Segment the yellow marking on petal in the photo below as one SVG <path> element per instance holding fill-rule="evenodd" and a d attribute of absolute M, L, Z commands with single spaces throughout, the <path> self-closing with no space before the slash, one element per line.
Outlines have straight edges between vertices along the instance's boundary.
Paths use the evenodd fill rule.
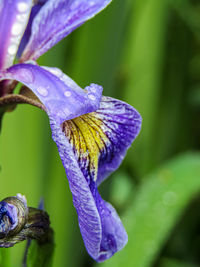
<path fill-rule="evenodd" d="M 95 139 L 95 134 L 93 129 L 80 117 L 78 118 L 76 118 L 73 120 L 74 122 L 80 130 L 82 134 L 86 144 L 88 150 L 90 161 L 90 170 L 94 176 L 94 180 L 96 180 L 97 177 L 98 161 L 100 151 Z"/>
<path fill-rule="evenodd" d="M 109 140 L 107 136 L 102 129 L 104 127 L 104 123 L 99 119 L 94 116 L 94 115 L 92 116 L 93 113 L 92 113 L 85 115 L 84 119 L 86 117 L 90 124 L 96 131 L 101 139 L 102 143 L 103 141 L 103 146 L 109 142 Z"/>
<path fill-rule="evenodd" d="M 89 113 L 91 114 L 86 114 L 72 120 L 63 123 L 63 130 L 66 136 L 69 140 L 72 146 L 75 151 L 77 158 L 84 167 L 89 168 L 89 173 L 95 181 L 97 179 L 98 165 L 99 157 L 101 153 L 106 151 L 106 145 L 108 144 L 109 140 L 105 133 L 102 131 L 103 126 L 103 122 L 95 116 L 95 113 Z"/>

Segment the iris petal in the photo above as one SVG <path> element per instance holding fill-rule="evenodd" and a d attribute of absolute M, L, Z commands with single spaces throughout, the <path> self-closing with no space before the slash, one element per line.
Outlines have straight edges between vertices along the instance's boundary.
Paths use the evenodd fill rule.
<path fill-rule="evenodd" d="M 19 47 L 17 55 L 19 59 L 19 57 L 20 57 L 24 49 L 28 42 L 31 35 L 31 33 L 32 23 L 35 17 L 39 11 L 48 0 L 37 0 L 35 5 L 32 8 L 30 16 L 28 23 L 28 24 L 25 31 Z"/>
<path fill-rule="evenodd" d="M 114 209 L 110 204 L 105 202 L 100 196 L 97 190 L 97 187 L 94 181 L 87 181 L 87 180 L 80 168 L 71 146 L 61 128 L 50 115 L 50 123 L 52 131 L 52 139 L 56 142 L 60 156 L 68 178 L 69 184 L 73 197 L 73 203 L 77 211 L 80 230 L 86 247 L 89 254 L 97 261 L 103 261 L 109 258 L 120 249 L 122 249 L 127 242 L 127 235 L 119 217 Z"/>
<path fill-rule="evenodd" d="M 114 208 L 102 199 L 98 192 L 97 187 L 108 175 L 118 167 L 124 157 L 127 149 L 139 133 L 141 125 L 141 116 L 133 107 L 121 101 L 108 97 L 102 97 L 99 109 L 96 111 L 64 122 L 61 126 L 62 133 L 58 125 L 56 130 L 54 124 L 51 122 L 53 138 L 57 145 L 68 178 L 74 201 L 74 206 L 76 207 L 79 219 L 79 224 L 86 247 L 90 255 L 97 261 L 103 261 L 109 258 L 115 253 L 124 247 L 128 238 L 125 230 Z M 96 207 L 98 214 L 93 212 L 93 218 L 86 214 Z M 82 197 L 87 194 L 90 194 L 91 200 L 87 202 L 86 200 L 82 201 Z M 94 231 L 98 233 L 98 237 L 93 240 L 94 234 L 92 227 L 94 227 Z M 85 184 L 89 185 L 85 189 Z M 95 247 L 95 251 L 92 251 L 93 247 Z"/>
<path fill-rule="evenodd" d="M 41 9 L 38 13 L 34 19 L 32 26 L 32 31 L 30 39 L 26 47 L 22 57 L 21 61 L 25 61 L 31 59 L 36 59 L 44 53 L 62 39 L 69 34 L 75 29 L 85 22 L 91 18 L 103 9 L 112 1 L 110 0 L 49 0 Z"/>
<path fill-rule="evenodd" d="M 49 113 L 61 124 L 64 121 L 98 109 L 101 99 L 102 87 L 95 84 L 88 85 L 84 90 L 77 85 L 74 81 L 70 79 L 67 75 L 63 74 L 61 70 L 53 68 L 42 67 L 32 64 L 17 64 L 0 73 L 0 80 L 9 79 L 16 80 L 24 84 L 31 89 L 44 105 Z"/>
<path fill-rule="evenodd" d="M 63 130 L 71 145 L 74 151 L 75 156 L 79 163 L 79 165 L 87 180 L 91 179 L 99 184 L 112 172 L 118 168 L 125 155 L 126 151 L 137 136 L 140 130 L 142 120 L 140 114 L 131 106 L 121 101 L 108 97 L 103 96 L 99 108 L 96 112 L 89 113 L 73 119 L 74 120 L 65 121 L 62 126 Z"/>
<path fill-rule="evenodd" d="M 0 36 L 1 40 L 0 45 L 0 69 L 4 69 L 12 65 L 14 59 L 18 49 L 18 46 L 23 35 L 25 29 L 28 22 L 30 12 L 32 5 L 32 0 L 0 0 Z"/>

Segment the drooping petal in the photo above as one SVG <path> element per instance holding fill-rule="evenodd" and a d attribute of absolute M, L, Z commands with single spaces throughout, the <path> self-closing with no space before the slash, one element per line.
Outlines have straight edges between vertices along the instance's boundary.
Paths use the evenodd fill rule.
<path fill-rule="evenodd" d="M 34 93 L 40 96 L 40 100 L 46 105 L 52 130 L 52 136 L 58 147 L 59 153 L 66 171 L 73 197 L 73 202 L 78 214 L 79 224 L 85 245 L 90 255 L 97 261 L 102 261 L 107 259 L 122 248 L 127 243 L 127 235 L 119 218 L 116 212 L 112 206 L 101 198 L 97 190 L 97 185 L 112 171 L 118 167 L 127 149 L 140 130 L 141 118 L 137 111 L 127 104 L 111 98 L 103 97 L 99 109 L 95 108 L 88 109 L 88 102 L 83 103 L 84 98 L 82 98 L 81 90 L 69 77 L 65 76 L 57 69 L 43 68 L 29 64 L 20 64 L 15 66 L 0 74 L 0 79 L 15 79 L 22 82 L 31 88 Z M 69 102 L 64 97 L 70 98 L 73 94 L 77 101 L 73 108 L 76 115 L 68 116 L 61 111 L 62 116 L 57 116 L 64 106 L 61 105 L 62 101 L 67 102 L 65 107 L 69 108 Z M 98 98 L 100 100 L 100 89 L 95 86 L 89 88 L 88 98 L 91 102 Z M 40 90 L 40 85 L 44 89 L 48 89 L 48 94 L 52 91 L 55 95 L 56 100 L 52 99 L 50 106 L 45 94 L 39 95 L 45 90 Z M 60 83 L 62 82 L 67 86 L 64 90 Z M 53 85 L 58 91 L 58 93 L 54 92 Z M 60 104 L 56 106 L 56 111 L 54 108 L 54 103 Z M 63 121 L 65 116 L 68 121 Z M 82 110 L 78 108 L 81 106 Z"/>
<path fill-rule="evenodd" d="M 65 168 L 73 198 L 73 203 L 77 211 L 80 229 L 84 242 L 89 254 L 97 261 L 102 261 L 111 257 L 114 253 L 123 248 L 127 241 L 127 234 L 116 212 L 112 206 L 104 201 L 103 200 L 98 193 L 96 185 L 94 181 L 88 182 L 83 173 L 79 167 L 78 162 L 72 149 L 71 145 L 68 141 L 61 128 L 54 119 L 50 115 L 50 123 L 52 131 L 52 136 L 57 145 L 62 162 Z"/>
<path fill-rule="evenodd" d="M 108 5 L 112 0 L 49 0 L 41 9 L 38 13 L 33 22 L 32 27 L 32 33 L 29 41 L 22 56 L 21 61 L 25 61 L 31 59 L 36 59 L 44 53 L 54 45 L 86 21 L 90 19 Z"/>
<path fill-rule="evenodd" d="M 14 59 L 17 52 L 18 46 L 25 30 L 28 20 L 30 12 L 32 5 L 32 0 L 0 0 L 0 36 L 1 40 L 0 45 L 0 69 L 4 69 L 12 65 Z"/>
<path fill-rule="evenodd" d="M 118 167 L 122 160 L 128 148 L 139 133 L 141 125 L 141 117 L 135 109 L 124 102 L 108 97 L 102 97 L 100 108 L 96 111 L 64 122 L 61 126 L 55 123 L 51 117 L 50 121 L 53 138 L 57 145 L 61 159 L 65 168 L 73 198 L 74 205 L 77 211 L 79 220 L 79 224 L 85 245 L 89 253 L 95 260 L 100 261 L 108 259 L 115 253 L 124 247 L 127 241 L 127 235 L 123 226 L 114 208 L 108 203 L 101 198 L 97 190 L 97 186 L 107 175 Z"/>
<path fill-rule="evenodd" d="M 102 87 L 95 84 L 90 84 L 92 85 L 86 87 L 85 90 L 81 89 L 77 84 L 66 75 L 62 73 L 59 69 L 53 68 L 42 67 L 32 64 L 17 64 L 4 71 L 0 73 L 0 80 L 9 79 L 16 80 L 24 84 L 31 89 L 34 93 L 44 105 L 49 113 L 54 117 L 59 124 L 66 120 L 79 116 L 86 113 L 92 112 L 98 108 L 100 104 L 102 89 Z"/>
<path fill-rule="evenodd" d="M 68 138 L 74 151 L 80 167 L 86 178 L 96 181 L 98 185 L 112 172 L 118 168 L 125 155 L 126 151 L 137 136 L 140 130 L 142 120 L 140 114 L 131 106 L 121 101 L 108 97 L 103 96 L 98 111 L 86 114 L 74 119 L 63 123 L 63 130 Z"/>

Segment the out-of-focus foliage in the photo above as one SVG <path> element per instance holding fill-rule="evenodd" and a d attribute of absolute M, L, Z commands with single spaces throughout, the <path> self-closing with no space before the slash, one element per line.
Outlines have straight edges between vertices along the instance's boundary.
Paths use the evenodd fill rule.
<path fill-rule="evenodd" d="M 141 267 L 151 266 L 152 262 L 155 261 L 155 255 L 158 253 L 161 246 L 167 239 L 172 228 L 180 218 L 187 205 L 200 191 L 200 181 L 199 177 L 200 173 L 200 154 L 190 154 L 178 157 L 155 171 L 152 175 L 147 176 L 136 193 L 134 201 L 127 210 L 124 219 L 129 237 L 129 246 L 104 264 L 102 264 L 102 267 L 111 266 L 119 267 L 124 265 L 128 267 L 134 266 Z"/>
<path fill-rule="evenodd" d="M 124 250 L 107 262 L 98 265 L 111 267 L 124 265 L 139 267 L 147 266 L 164 267 L 200 267 L 200 216 L 199 212 L 200 200 L 199 194 L 200 180 L 199 154 L 190 153 L 185 156 L 179 155 L 187 151 L 200 149 L 200 3 L 196 0 L 113 0 L 112 4 L 103 12 L 74 32 L 40 59 L 40 64 L 59 67 L 83 87 L 91 82 L 103 84 L 105 94 L 125 100 L 139 110 L 143 118 L 143 127 L 141 133 L 128 153 L 126 158 L 120 169 L 101 186 L 101 194 L 115 206 L 124 219 L 130 240 Z M 29 106 L 21 105 L 14 112 L 5 114 L 0 139 L 0 164 L 1 198 L 21 192 L 27 196 L 30 201 L 30 206 L 36 206 L 41 196 L 45 198 L 45 208 L 50 216 L 55 233 L 55 254 L 53 266 L 68 266 L 79 267 L 96 265 L 86 253 L 79 230 L 76 215 L 64 170 L 60 161 L 55 144 L 52 141 L 47 117 L 43 112 Z M 25 243 L 5 251 L 1 251 L 0 259 L 6 260 L 6 266 L 21 266 Z"/>

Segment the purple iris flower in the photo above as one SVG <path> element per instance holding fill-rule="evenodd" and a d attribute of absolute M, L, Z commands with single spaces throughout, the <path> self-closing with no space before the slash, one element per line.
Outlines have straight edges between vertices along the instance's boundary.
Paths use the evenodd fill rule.
<path fill-rule="evenodd" d="M 119 217 L 113 207 L 102 199 L 97 188 L 108 175 L 118 168 L 132 142 L 138 135 L 141 125 L 141 116 L 133 107 L 121 101 L 108 97 L 102 96 L 102 87 L 93 83 L 82 90 L 73 80 L 56 68 L 38 66 L 35 60 L 63 38 L 107 6 L 112 0 L 40 0 L 36 1 L 28 0 L 0 0 L 0 78 L 1 82 L 0 93 L 1 99 L 11 99 L 13 95 L 15 102 L 27 102 L 43 109 L 49 116 L 53 139 L 57 144 L 59 153 L 66 172 L 73 198 L 73 203 L 77 211 L 80 229 L 88 253 L 97 261 L 104 261 L 123 248 L 127 241 L 127 235 Z M 12 93 L 17 82 L 21 82 L 35 94 L 34 99 Z M 12 65 L 18 54 L 19 58 L 19 64 Z"/>

